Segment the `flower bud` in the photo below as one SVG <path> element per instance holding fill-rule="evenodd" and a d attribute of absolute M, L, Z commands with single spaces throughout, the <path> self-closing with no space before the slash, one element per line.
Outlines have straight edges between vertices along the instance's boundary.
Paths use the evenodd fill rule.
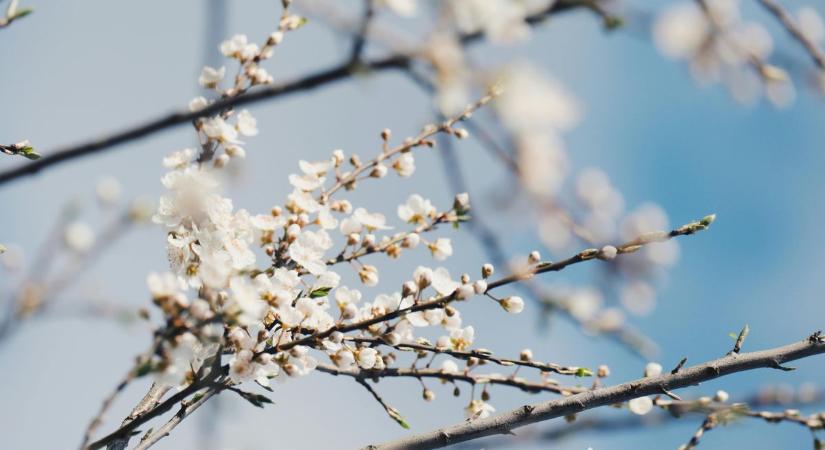
<path fill-rule="evenodd" d="M 409 233 L 402 242 L 402 246 L 406 248 L 415 248 L 420 242 L 420 236 L 416 233 Z"/>
<path fill-rule="evenodd" d="M 645 367 L 644 373 L 644 377 L 657 377 L 661 375 L 663 368 L 660 363 L 653 362 L 649 362 Z"/>
<path fill-rule="evenodd" d="M 378 281 L 378 271 L 376 267 L 371 265 L 364 265 L 359 272 L 359 277 L 362 282 L 363 283 L 368 286 L 373 286 L 377 285 Z"/>
<path fill-rule="evenodd" d="M 482 267 L 481 272 L 482 277 L 486 279 L 493 275 L 494 271 L 494 267 L 493 265 L 489 263 L 485 263 Z"/>
<path fill-rule="evenodd" d="M 539 252 L 534 250 L 535 251 L 530 252 L 529 256 L 528 257 L 528 264 L 536 264 L 540 262 L 541 261 L 541 257 Z"/>
<path fill-rule="evenodd" d="M 473 288 L 476 294 L 480 295 L 484 294 L 487 290 L 488 286 L 486 281 L 484 280 L 478 280 L 473 283 Z"/>
<path fill-rule="evenodd" d="M 469 209 L 470 205 L 470 199 L 468 193 L 464 192 L 465 193 L 460 193 L 455 196 L 454 203 L 454 209 L 460 211 L 464 211 Z"/>
<path fill-rule="evenodd" d="M 606 260 L 612 260 L 616 257 L 618 252 L 616 247 L 609 245 L 605 245 L 601 250 L 600 254 L 600 258 Z"/>
<path fill-rule="evenodd" d="M 472 285 L 466 284 L 462 284 L 456 289 L 455 294 L 455 298 L 459 300 L 464 300 L 469 298 L 474 295 L 474 289 Z"/>
<path fill-rule="evenodd" d="M 332 161 L 335 167 L 340 167 L 343 163 L 345 159 L 345 156 L 343 150 L 339 149 L 335 149 L 332 154 Z"/>
<path fill-rule="evenodd" d="M 521 312 L 524 307 L 524 303 L 522 298 L 517 296 L 508 296 L 501 300 L 500 304 L 505 311 L 513 314 L 517 314 Z"/>
<path fill-rule="evenodd" d="M 533 354 L 531 350 L 529 349 L 525 349 L 521 351 L 520 356 L 520 360 L 524 362 L 528 362 L 532 360 L 533 358 Z"/>
<path fill-rule="evenodd" d="M 402 299 L 409 296 L 414 295 L 418 292 L 418 287 L 415 282 L 409 281 L 405 281 L 402 286 Z"/>
<path fill-rule="evenodd" d="M 383 164 L 379 164 L 381 163 L 375 165 L 370 173 L 370 177 L 376 178 L 380 178 L 384 177 L 387 173 L 388 171 L 387 167 Z"/>

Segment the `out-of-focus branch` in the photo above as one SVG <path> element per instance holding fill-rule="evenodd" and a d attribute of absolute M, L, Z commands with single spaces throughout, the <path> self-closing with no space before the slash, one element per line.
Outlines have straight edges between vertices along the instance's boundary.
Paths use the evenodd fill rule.
<path fill-rule="evenodd" d="M 30 14 L 34 11 L 32 8 L 26 8 L 18 9 L 19 0 L 11 0 L 11 1 L 7 8 L 3 17 L 0 17 L 0 29 L 4 28 L 8 26 L 13 22 L 26 16 Z"/>
<path fill-rule="evenodd" d="M 708 397 L 682 401 L 658 400 L 654 403 L 661 408 L 663 412 L 644 416 L 634 415 L 622 415 L 614 417 L 577 417 L 573 423 L 566 423 L 541 431 L 524 430 L 516 438 L 512 436 L 486 439 L 457 445 L 459 449 L 496 448 L 509 448 L 519 444 L 556 443 L 562 439 L 587 433 L 607 434 L 628 431 L 634 431 L 679 423 L 686 414 L 705 414 L 738 405 L 738 411 L 744 411 L 744 405 L 749 409 L 780 407 L 785 408 L 784 412 L 776 413 L 765 411 L 750 411 L 756 414 L 782 414 L 793 413 L 797 407 L 819 405 L 825 401 L 822 390 L 818 388 L 813 391 L 808 387 L 799 387 L 798 394 L 780 387 L 762 389 L 750 395 L 743 396 L 741 400 L 731 404 L 721 403 Z"/>
<path fill-rule="evenodd" d="M 405 450 L 437 448 L 486 436 L 510 433 L 513 429 L 529 424 L 574 414 L 597 407 L 610 405 L 693 385 L 739 372 L 761 368 L 776 368 L 787 362 L 825 353 L 825 340 L 820 333 L 815 333 L 801 342 L 766 350 L 748 353 L 730 354 L 718 359 L 684 369 L 676 373 L 640 379 L 611 387 L 602 388 L 551 401 L 525 406 L 494 417 L 464 423 L 382 444 L 364 447 L 371 450 L 401 449 Z"/>
<path fill-rule="evenodd" d="M 762 6 L 775 17 L 794 39 L 800 43 L 820 70 L 825 70 L 825 55 L 815 42 L 806 36 L 789 13 L 773 0 L 759 0 Z"/>
<path fill-rule="evenodd" d="M 104 151 L 121 144 L 142 138 L 175 126 L 191 122 L 201 117 L 210 116 L 235 107 L 305 91 L 350 78 L 356 73 L 374 73 L 392 69 L 404 68 L 412 64 L 418 57 L 414 54 L 395 54 L 370 61 L 361 61 L 355 65 L 347 61 L 324 70 L 318 71 L 289 82 L 263 87 L 238 96 L 219 100 L 198 111 L 183 110 L 170 113 L 82 143 L 46 152 L 48 156 L 41 158 L 34 163 L 28 164 L 0 173 L 0 185 L 27 175 L 31 175 L 57 164 Z M 542 23 L 554 14 L 586 6 L 589 2 L 574 0 L 560 0 L 542 11 L 530 16 L 525 20 L 532 25 Z M 481 32 L 466 34 L 460 38 L 463 43 L 478 42 L 482 36 Z"/>
<path fill-rule="evenodd" d="M 183 402 L 177 413 L 162 426 L 156 430 L 149 433 L 144 436 L 134 450 L 146 450 L 163 438 L 169 435 L 169 433 L 187 417 L 212 397 L 220 392 L 220 389 L 206 389 L 200 394 L 196 394 L 192 400 Z"/>

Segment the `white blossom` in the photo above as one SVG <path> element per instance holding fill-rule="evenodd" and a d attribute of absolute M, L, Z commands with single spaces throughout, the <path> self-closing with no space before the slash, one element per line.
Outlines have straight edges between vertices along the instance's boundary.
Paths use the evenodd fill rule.
<path fill-rule="evenodd" d="M 517 314 L 521 312 L 524 308 L 524 302 L 522 298 L 517 296 L 508 296 L 501 300 L 500 304 L 504 310 L 508 312 L 513 314 Z"/>
<path fill-rule="evenodd" d="M 654 362 L 650 362 L 645 366 L 644 373 L 644 377 L 657 377 L 662 374 L 663 368 L 659 363 Z"/>
<path fill-rule="evenodd" d="M 95 240 L 95 235 L 93 230 L 87 223 L 76 221 L 66 225 L 64 232 L 64 241 L 67 247 L 71 250 L 78 253 L 84 253 L 90 250 Z"/>
<path fill-rule="evenodd" d="M 633 414 L 642 415 L 646 415 L 652 410 L 653 406 L 653 402 L 650 397 L 645 396 L 633 399 L 628 402 L 628 407 Z"/>
<path fill-rule="evenodd" d="M 258 134 L 257 123 L 256 119 L 252 115 L 248 110 L 244 109 L 239 112 L 237 116 L 237 123 L 236 127 L 239 133 L 245 136 L 254 136 Z"/>
<path fill-rule="evenodd" d="M 428 245 L 434 259 L 441 261 L 445 260 L 453 254 L 453 250 L 450 238 L 438 238 L 433 242 Z"/>
<path fill-rule="evenodd" d="M 470 403 L 465 409 L 465 415 L 468 419 L 472 420 L 479 419 L 483 419 L 488 417 L 495 411 L 494 407 L 480 399 L 473 399 Z"/>
<path fill-rule="evenodd" d="M 199 79 L 199 83 L 202 87 L 211 88 L 215 87 L 224 77 L 226 73 L 226 67 L 221 67 L 217 69 L 209 66 L 205 66 L 202 70 Z"/>
<path fill-rule="evenodd" d="M 305 230 L 300 233 L 295 241 L 289 247 L 288 253 L 291 259 L 292 259 L 313 274 L 317 275 L 321 274 L 327 270 L 324 258 L 325 251 L 332 247 L 333 243 L 330 237 L 325 230 L 320 230 L 316 232 Z"/>
<path fill-rule="evenodd" d="M 425 224 L 429 218 L 435 217 L 436 211 L 430 200 L 424 198 L 417 194 L 413 194 L 408 199 L 406 203 L 398 206 L 398 217 L 408 223 Z"/>
<path fill-rule="evenodd" d="M 404 177 L 408 177 L 412 176 L 415 171 L 415 159 L 411 153 L 407 152 L 408 153 L 402 153 L 394 162 L 392 166 L 399 176 Z"/>

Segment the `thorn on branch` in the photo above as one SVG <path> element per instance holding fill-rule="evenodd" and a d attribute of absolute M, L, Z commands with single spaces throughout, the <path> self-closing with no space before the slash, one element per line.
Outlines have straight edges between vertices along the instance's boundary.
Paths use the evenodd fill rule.
<path fill-rule="evenodd" d="M 793 371 L 797 369 L 793 367 L 783 366 L 777 361 L 774 361 L 771 366 L 772 368 L 784 371 Z"/>
<path fill-rule="evenodd" d="M 679 362 L 675 368 L 670 372 L 673 375 L 677 374 L 684 366 L 685 365 L 687 361 L 687 357 L 683 357 Z"/>

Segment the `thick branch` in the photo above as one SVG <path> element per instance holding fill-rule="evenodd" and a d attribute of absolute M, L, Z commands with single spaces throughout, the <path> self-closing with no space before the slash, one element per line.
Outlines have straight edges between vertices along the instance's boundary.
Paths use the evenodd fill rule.
<path fill-rule="evenodd" d="M 803 341 L 781 347 L 750 353 L 733 354 L 682 370 L 677 373 L 641 379 L 611 387 L 598 389 L 555 400 L 522 407 L 498 416 L 464 423 L 382 444 L 369 446 L 365 449 L 376 450 L 403 449 L 403 450 L 440 448 L 449 445 L 491 435 L 510 433 L 513 429 L 529 424 L 574 414 L 594 408 L 623 402 L 640 397 L 660 394 L 665 390 L 682 388 L 738 372 L 760 368 L 772 368 L 783 363 L 825 353 L 825 340 L 816 334 Z"/>

